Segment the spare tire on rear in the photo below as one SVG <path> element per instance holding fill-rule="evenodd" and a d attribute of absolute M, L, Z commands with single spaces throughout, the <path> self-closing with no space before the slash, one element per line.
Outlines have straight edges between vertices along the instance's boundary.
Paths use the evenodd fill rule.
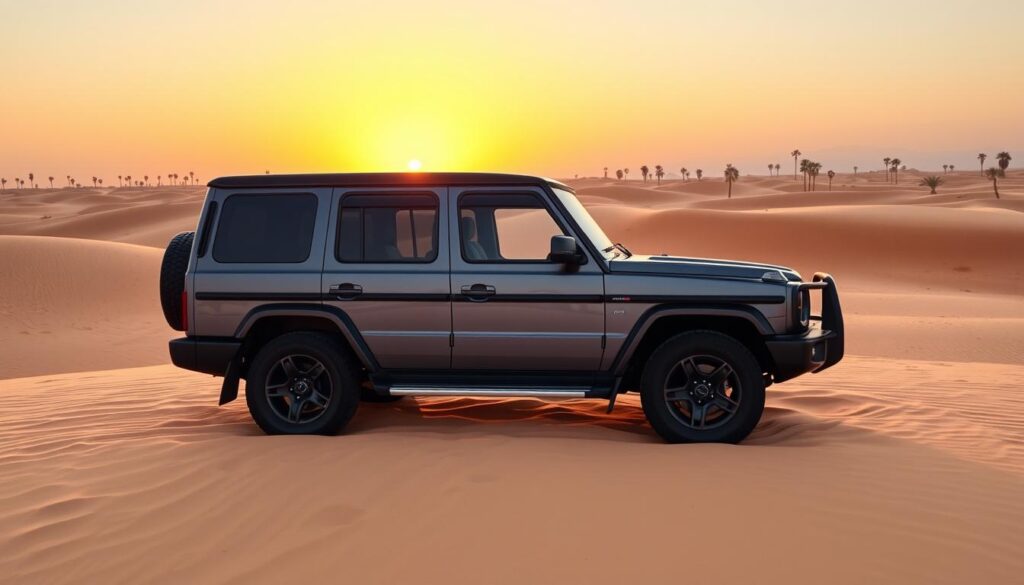
<path fill-rule="evenodd" d="M 163 257 L 160 276 L 160 296 L 163 313 L 168 324 L 175 330 L 183 331 L 187 330 L 187 324 L 183 322 L 182 304 L 185 287 L 185 278 L 195 234 L 194 232 L 183 232 L 176 235 L 170 240 Z"/>

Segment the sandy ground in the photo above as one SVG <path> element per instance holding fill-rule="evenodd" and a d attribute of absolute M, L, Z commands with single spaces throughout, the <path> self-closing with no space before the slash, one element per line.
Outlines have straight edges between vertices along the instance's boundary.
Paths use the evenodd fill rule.
<path fill-rule="evenodd" d="M 0 583 L 276 582 L 328 578 L 366 582 L 630 582 L 634 581 L 907 583 L 1018 582 L 1024 562 L 1024 376 L 1024 173 L 1014 172 L 1000 184 L 1000 202 L 977 173 L 957 172 L 934 197 L 910 173 L 895 187 L 876 174 L 837 177 L 832 192 L 803 193 L 793 178 L 741 177 L 730 200 L 720 179 L 647 185 L 590 179 L 575 183 L 583 200 L 614 238 L 641 252 L 763 260 L 791 265 L 806 275 L 826 269 L 840 279 L 847 318 L 849 358 L 829 371 L 772 387 L 762 423 L 745 445 L 661 445 L 644 421 L 636 398 L 625 397 L 610 417 L 596 401 L 409 399 L 394 405 L 364 405 L 343 437 L 263 437 L 249 420 L 243 401 L 216 408 L 218 380 L 166 366 L 167 329 L 155 298 L 160 248 L 173 233 L 193 228 L 204 191 L 194 188 L 11 191 L 0 193 L 0 345 L 0 540 Z"/>

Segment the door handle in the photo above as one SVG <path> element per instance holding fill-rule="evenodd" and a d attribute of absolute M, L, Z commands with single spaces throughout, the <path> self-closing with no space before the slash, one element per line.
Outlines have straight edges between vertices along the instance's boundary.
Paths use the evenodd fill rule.
<path fill-rule="evenodd" d="M 341 300 L 345 300 L 354 298 L 362 294 L 363 290 L 360 285 L 351 283 L 343 283 L 341 284 L 332 286 L 329 290 L 330 294 Z"/>
<path fill-rule="evenodd" d="M 485 301 L 490 297 L 496 295 L 496 290 L 495 286 L 482 284 L 481 283 L 461 287 L 461 293 L 471 301 L 480 302 Z"/>

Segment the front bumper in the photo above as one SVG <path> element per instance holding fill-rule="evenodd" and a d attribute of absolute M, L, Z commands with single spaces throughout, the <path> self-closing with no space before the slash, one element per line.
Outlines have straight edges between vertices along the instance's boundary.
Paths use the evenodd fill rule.
<path fill-rule="evenodd" d="M 837 287 L 833 277 L 825 273 L 815 273 L 812 282 L 801 286 L 822 290 L 822 301 L 821 316 L 811 316 L 811 325 L 805 333 L 772 336 L 765 340 L 767 348 L 773 359 L 775 367 L 773 378 L 775 382 L 781 382 L 808 372 L 820 372 L 838 363 L 843 357 L 845 350 L 844 324 Z"/>
<path fill-rule="evenodd" d="M 235 358 L 241 345 L 240 341 L 236 339 L 218 339 L 185 337 L 169 341 L 169 349 L 172 362 L 177 367 L 218 376 L 224 376 L 231 361 Z"/>

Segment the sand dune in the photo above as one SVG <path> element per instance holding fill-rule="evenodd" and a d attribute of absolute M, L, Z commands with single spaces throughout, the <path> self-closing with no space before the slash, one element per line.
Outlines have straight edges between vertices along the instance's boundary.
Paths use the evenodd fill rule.
<path fill-rule="evenodd" d="M 998 380 L 1021 379 L 1024 367 L 973 364 L 968 371 L 953 364 L 854 359 L 832 373 L 803 379 L 771 393 L 765 419 L 746 446 L 662 446 L 645 424 L 635 398 L 626 398 L 610 418 L 592 401 L 407 400 L 396 405 L 364 405 L 345 437 L 260 437 L 241 403 L 216 408 L 217 381 L 166 366 L 80 375 L 59 375 L 0 382 L 0 500 L 0 573 L 17 582 L 296 582 L 329 576 L 340 581 L 478 583 L 482 575 L 497 583 L 565 581 L 607 583 L 677 580 L 679 551 L 701 550 L 702 562 L 690 564 L 686 578 L 699 582 L 735 582 L 757 567 L 757 582 L 780 584 L 828 574 L 828 582 L 950 583 L 1015 581 L 1023 569 L 1024 517 L 1024 421 L 999 414 L 1024 411 L 1018 395 L 999 391 Z M 876 382 L 864 385 L 864 370 L 872 371 Z M 993 384 L 963 384 L 967 377 Z M 736 564 L 739 546 L 748 562 Z"/>
<path fill-rule="evenodd" d="M 834 369 L 770 388 L 765 418 L 744 446 L 665 446 L 646 425 L 636 396 L 624 396 L 611 416 L 601 401 L 410 399 L 391 405 L 363 405 L 345 437 L 262 437 L 241 401 L 216 408 L 219 381 L 165 365 L 167 339 L 174 335 L 163 322 L 156 293 L 161 248 L 173 233 L 194 228 L 203 193 L 201 188 L 39 190 L 0 195 L 0 390 L 0 583 L 145 582 L 271 583 L 329 579 L 363 582 L 629 582 L 638 581 L 908 583 L 1016 582 L 1024 566 L 1024 393 L 1024 264 L 1024 175 L 1014 171 L 1001 185 L 1000 202 L 976 173 L 952 173 L 938 196 L 928 195 L 907 172 L 899 188 L 885 183 L 881 173 L 837 176 L 832 192 L 805 193 L 789 178 L 742 177 L 729 201 L 720 179 L 647 185 L 590 179 L 577 182 L 580 196 L 613 237 L 638 251 L 761 260 L 792 265 L 806 275 L 825 268 L 839 277 L 847 320 L 849 357 Z M 700 557 L 680 571 L 677 560 Z"/>
<path fill-rule="evenodd" d="M 160 188 L 114 189 L 74 189 L 7 191 L 0 195 L 0 235 L 42 235 L 124 242 L 162 248 L 176 232 L 195 229 L 201 204 L 205 195 L 205 187 L 164 187 Z"/>
<path fill-rule="evenodd" d="M 166 342 L 171 332 L 163 318 L 157 293 L 161 251 L 153 248 L 88 240 L 26 236 L 0 236 L 0 344 L 5 348 L 0 354 L 0 379 L 48 373 L 91 370 L 163 363 L 167 360 Z"/>

